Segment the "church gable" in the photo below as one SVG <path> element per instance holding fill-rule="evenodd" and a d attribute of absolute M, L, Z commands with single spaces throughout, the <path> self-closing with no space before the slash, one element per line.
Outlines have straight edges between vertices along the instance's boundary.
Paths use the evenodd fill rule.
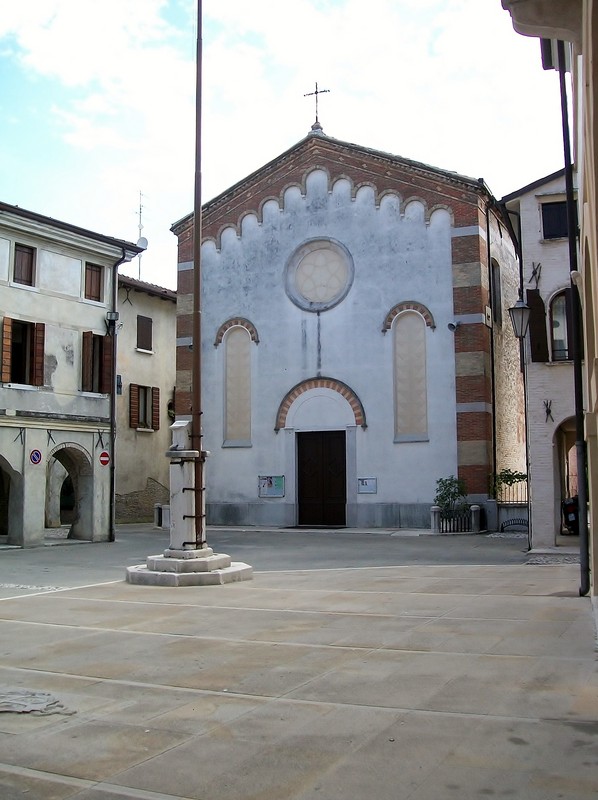
<path fill-rule="evenodd" d="M 244 214 L 253 213 L 261 223 L 265 206 L 272 200 L 282 207 L 291 187 L 305 196 L 310 172 L 314 170 L 323 171 L 328 177 L 328 191 L 332 191 L 336 183 L 343 180 L 353 200 L 364 187 L 369 187 L 378 206 L 388 193 L 400 198 L 404 206 L 413 200 L 420 200 L 429 216 L 435 208 L 450 209 L 456 227 L 477 224 L 478 199 L 486 193 L 483 185 L 473 179 L 396 156 L 346 143 L 321 135 L 310 135 L 286 152 L 204 205 L 202 220 L 202 239 L 214 238 L 218 243 L 222 228 L 231 225 L 239 229 Z M 178 236 L 193 223 L 190 215 L 171 228 Z"/>

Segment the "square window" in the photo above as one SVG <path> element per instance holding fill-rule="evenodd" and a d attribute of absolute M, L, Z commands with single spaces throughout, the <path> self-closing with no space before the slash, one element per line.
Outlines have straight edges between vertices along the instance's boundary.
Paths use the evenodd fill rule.
<path fill-rule="evenodd" d="M 85 298 L 91 300 L 99 302 L 103 301 L 103 267 L 89 263 L 85 263 Z"/>
<path fill-rule="evenodd" d="M 567 204 L 564 200 L 557 202 L 548 202 L 541 205 L 543 233 L 543 239 L 549 239 L 564 238 L 568 236 Z"/>
<path fill-rule="evenodd" d="M 34 284 L 35 248 L 28 246 L 19 244 L 15 244 L 14 272 L 13 277 L 14 282 L 24 285 L 33 286 Z"/>

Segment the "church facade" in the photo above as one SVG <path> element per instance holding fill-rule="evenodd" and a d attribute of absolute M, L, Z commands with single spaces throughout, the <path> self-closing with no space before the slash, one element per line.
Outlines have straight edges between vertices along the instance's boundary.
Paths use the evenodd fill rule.
<path fill-rule="evenodd" d="M 505 468 L 525 470 L 525 426 L 520 356 L 507 311 L 518 297 L 519 272 L 510 225 L 483 181 L 327 137 L 316 122 L 307 138 L 203 206 L 201 257 L 201 347 L 203 448 L 210 452 L 206 465 L 207 522 L 220 525 L 428 528 L 438 479 L 454 476 L 464 480 L 470 501 L 484 504 L 490 518 L 494 512 L 488 493 L 493 473 Z M 176 411 L 179 418 L 189 417 L 192 405 L 193 313 L 193 214 L 172 225 L 178 240 L 177 372 Z"/>

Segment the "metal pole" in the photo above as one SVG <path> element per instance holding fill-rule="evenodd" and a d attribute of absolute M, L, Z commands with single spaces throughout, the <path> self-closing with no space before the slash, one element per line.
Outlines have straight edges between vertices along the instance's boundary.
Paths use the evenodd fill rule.
<path fill-rule="evenodd" d="M 197 5 L 196 95 L 196 134 L 193 247 L 193 355 L 192 378 L 192 446 L 199 451 L 200 455 L 195 462 L 195 539 L 197 548 L 202 548 L 206 543 L 204 488 L 204 455 L 202 446 L 201 401 L 201 239 L 202 235 L 201 222 L 202 213 L 201 206 L 201 117 L 202 95 L 202 0 L 198 0 Z"/>
<path fill-rule="evenodd" d="M 589 592 L 589 546 L 587 504 L 585 431 L 584 424 L 581 323 L 581 307 L 578 290 L 572 275 L 571 280 L 571 306 L 569 310 L 572 316 L 572 339 L 574 384 L 576 435 L 576 456 L 578 476 L 578 504 L 581 583 L 579 593 L 583 596 Z M 577 217 L 574 197 L 568 116 L 568 107 L 565 80 L 565 51 L 563 42 L 558 40 L 557 45 L 564 153 L 570 273 L 577 271 Z"/>

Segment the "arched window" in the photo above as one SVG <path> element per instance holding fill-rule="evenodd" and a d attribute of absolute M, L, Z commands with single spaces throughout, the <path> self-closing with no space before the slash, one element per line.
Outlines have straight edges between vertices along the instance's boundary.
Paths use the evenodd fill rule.
<path fill-rule="evenodd" d="M 224 446 L 235 447 L 251 447 L 251 337 L 249 332 L 245 327 L 235 326 L 227 330 L 224 336 L 225 353 L 224 372 Z"/>
<path fill-rule="evenodd" d="M 567 289 L 554 296 L 550 304 L 550 325 L 552 361 L 559 361 L 569 360 L 571 358 L 570 351 L 571 344 L 570 327 L 570 290 Z"/>
<path fill-rule="evenodd" d="M 424 318 L 418 312 L 407 311 L 399 314 L 393 323 L 394 377 L 394 392 L 395 442 L 408 441 L 423 441 L 428 439 L 427 412 L 426 325 Z"/>

